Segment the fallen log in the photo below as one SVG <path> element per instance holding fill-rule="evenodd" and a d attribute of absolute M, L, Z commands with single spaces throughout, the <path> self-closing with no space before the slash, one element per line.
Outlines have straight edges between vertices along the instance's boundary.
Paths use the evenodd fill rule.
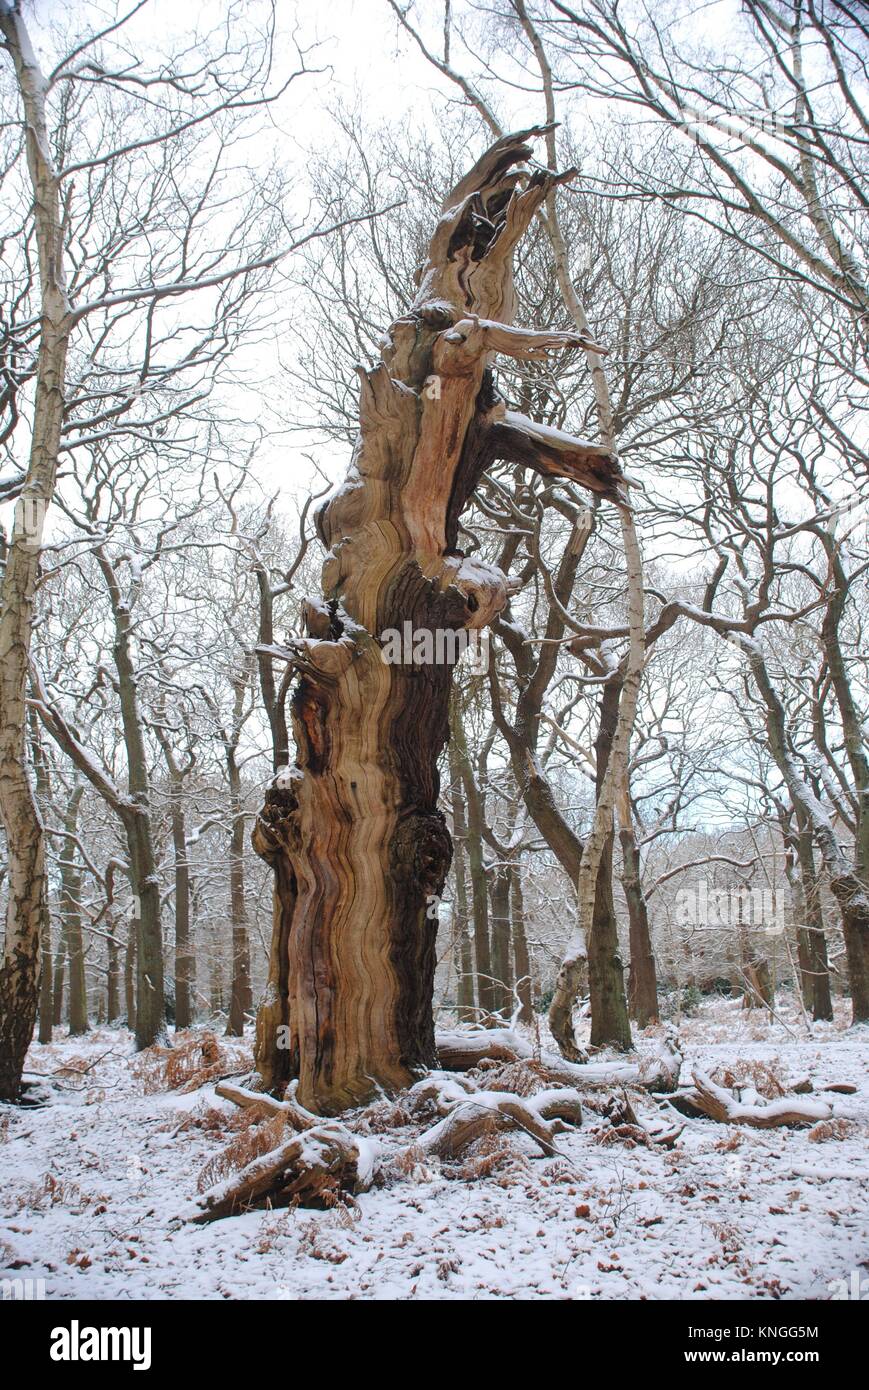
<path fill-rule="evenodd" d="M 491 1028 L 468 1028 L 437 1031 L 435 1040 L 437 1053 L 442 1067 L 450 1071 L 467 1071 L 486 1061 L 510 1062 L 533 1059 L 538 1055 L 528 1042 L 517 1032 L 510 1028 Z"/>
<path fill-rule="evenodd" d="M 448 1106 L 446 1116 L 420 1137 L 415 1146 L 427 1154 L 444 1159 L 456 1158 L 478 1139 L 496 1129 L 516 1129 L 530 1136 L 547 1157 L 556 1153 L 555 1136 L 569 1126 L 581 1124 L 582 1112 L 581 1097 L 573 1090 L 552 1090 L 525 1097 L 503 1092 L 481 1091 L 450 1101 L 445 1098 L 443 1103 Z"/>
<path fill-rule="evenodd" d="M 338 1192 L 356 1194 L 369 1188 L 378 1169 L 378 1151 L 372 1140 L 355 1136 L 341 1124 L 324 1122 L 291 1137 L 199 1195 L 185 1220 L 200 1225 L 269 1202 L 286 1205 L 295 1200 L 300 1205 L 312 1204 Z"/>
<path fill-rule="evenodd" d="M 251 1108 L 260 1110 L 264 1116 L 283 1115 L 290 1126 L 297 1132 L 313 1129 L 320 1121 L 318 1117 L 304 1109 L 296 1099 L 298 1082 L 294 1081 L 288 1084 L 284 1101 L 279 1101 L 268 1093 L 253 1091 L 224 1080 L 215 1086 L 215 1093 L 220 1097 L 228 1100 L 242 1108 Z"/>
<path fill-rule="evenodd" d="M 436 1045 L 441 1066 L 448 1071 L 465 1071 L 480 1065 L 483 1061 L 513 1062 L 526 1060 L 535 1062 L 541 1074 L 553 1082 L 570 1087 L 616 1088 L 630 1086 L 663 1092 L 674 1091 L 677 1085 L 682 1059 L 681 1046 L 676 1038 L 664 1038 L 656 1054 L 643 1057 L 637 1062 L 600 1061 L 576 1063 L 567 1061 L 549 1052 L 536 1052 L 526 1040 L 513 1029 L 481 1029 L 466 1028 L 437 1032 Z"/>
<path fill-rule="evenodd" d="M 832 1117 L 832 1107 L 825 1102 L 788 1097 L 762 1105 L 747 1105 L 735 1099 L 732 1093 L 717 1085 L 700 1070 L 692 1072 L 693 1089 L 679 1093 L 679 1099 L 696 1112 L 722 1123 L 742 1124 L 761 1129 L 813 1124 Z"/>

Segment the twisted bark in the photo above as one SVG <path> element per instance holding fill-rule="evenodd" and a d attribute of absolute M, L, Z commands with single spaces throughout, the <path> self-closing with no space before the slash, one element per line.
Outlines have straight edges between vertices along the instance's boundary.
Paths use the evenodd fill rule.
<path fill-rule="evenodd" d="M 432 1016 L 435 928 L 426 906 L 443 888 L 452 850 L 438 805 L 437 759 L 448 737 L 448 702 L 460 635 L 487 626 L 506 604 L 507 576 L 457 550 L 458 520 L 485 467 L 495 458 L 509 458 L 615 497 L 620 474 L 610 449 L 545 430 L 506 410 L 494 387 L 490 364 L 497 352 L 526 360 L 588 341 L 585 335 L 513 328 L 512 252 L 560 174 L 522 170 L 535 129 L 499 139 L 445 200 L 412 306 L 385 334 L 380 365 L 360 372 L 360 433 L 347 479 L 319 513 L 318 530 L 328 552 L 322 575 L 322 597 L 304 605 L 305 634 L 284 653 L 299 675 L 291 706 L 297 765 L 278 771 L 254 830 L 254 846 L 275 870 L 276 900 L 268 992 L 258 1017 L 257 1062 L 266 1089 L 298 1076 L 300 1100 L 310 1109 L 329 1114 L 366 1100 L 380 1088 L 397 1091 L 436 1059 Z"/>

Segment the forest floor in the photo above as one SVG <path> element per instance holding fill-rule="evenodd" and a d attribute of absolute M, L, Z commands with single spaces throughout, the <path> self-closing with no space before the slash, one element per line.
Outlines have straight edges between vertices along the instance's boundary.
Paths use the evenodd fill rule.
<path fill-rule="evenodd" d="M 779 1023 L 728 1000 L 713 1000 L 679 1023 L 687 1076 L 696 1065 L 720 1078 L 723 1067 L 764 1092 L 765 1083 L 811 1077 L 816 1093 L 826 1083 L 853 1083 L 858 1093 L 833 1097 L 836 1119 L 807 1128 L 758 1130 L 701 1119 L 688 1120 L 673 1150 L 602 1141 L 606 1131 L 588 1111 L 581 1128 L 560 1134 L 556 1158 L 539 1157 L 523 1136 L 500 1135 L 456 1166 L 429 1161 L 359 1197 L 356 1209 L 253 1211 L 203 1226 L 172 1220 L 191 1206 L 200 1170 L 239 1135 L 239 1112 L 207 1085 L 191 1091 L 168 1090 L 165 1056 L 135 1053 L 128 1031 L 108 1028 L 32 1049 L 28 1067 L 52 1081 L 50 1101 L 42 1107 L 0 1107 L 0 1277 L 44 1280 L 45 1298 L 361 1299 L 726 1299 L 843 1297 L 869 1273 L 869 1028 L 848 1029 L 845 1005 L 838 1005 L 836 1023 L 814 1025 L 812 1038 L 791 1003 L 779 1002 Z M 248 1043 L 221 1041 L 220 1072 L 249 1065 Z M 640 1052 L 654 1048 L 659 1030 L 649 1029 L 637 1039 Z"/>

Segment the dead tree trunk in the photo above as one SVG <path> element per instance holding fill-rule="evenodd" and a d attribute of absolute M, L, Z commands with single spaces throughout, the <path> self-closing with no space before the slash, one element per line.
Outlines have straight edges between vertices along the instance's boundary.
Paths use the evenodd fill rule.
<path fill-rule="evenodd" d="M 299 675 L 291 706 L 297 765 L 277 773 L 254 831 L 254 846 L 275 871 L 276 903 L 268 992 L 258 1017 L 257 1062 L 266 1088 L 278 1088 L 297 1075 L 299 1100 L 309 1109 L 330 1113 L 407 1084 L 418 1068 L 436 1065 L 432 1011 L 436 932 L 425 911 L 429 897 L 442 891 L 452 850 L 439 807 L 437 759 L 447 739 L 452 668 L 468 630 L 485 628 L 506 604 L 507 577 L 458 551 L 458 517 L 485 469 L 498 459 L 529 466 L 615 497 L 619 470 L 610 452 L 506 411 L 494 387 L 491 366 L 495 353 L 535 361 L 551 350 L 585 341 L 582 335 L 513 329 L 512 253 L 558 175 L 517 169 L 532 151 L 525 142 L 536 130 L 500 139 L 447 196 L 409 311 L 387 331 L 380 365 L 360 372 L 360 434 L 347 481 L 322 509 L 317 526 L 328 552 L 323 571 L 323 597 L 303 605 L 306 634 L 285 653 Z"/>
<path fill-rule="evenodd" d="M 754 957 L 747 960 L 743 967 L 742 977 L 743 1007 L 750 1009 L 761 1007 L 771 1008 L 773 1004 L 773 990 L 769 963 L 765 958 Z"/>

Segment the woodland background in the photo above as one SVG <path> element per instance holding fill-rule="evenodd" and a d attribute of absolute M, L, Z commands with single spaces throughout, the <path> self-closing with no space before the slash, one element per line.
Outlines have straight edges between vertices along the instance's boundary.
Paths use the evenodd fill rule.
<path fill-rule="evenodd" d="M 316 504 L 342 476 L 357 428 L 355 365 L 375 357 L 379 332 L 407 306 L 436 207 L 494 133 L 555 116 L 558 165 L 581 171 L 557 196 L 570 280 L 606 356 L 614 425 L 645 555 L 647 660 L 612 860 L 612 898 L 636 1025 L 687 1013 L 714 991 L 773 1009 L 776 986 L 817 1019 L 831 1016 L 830 998 L 854 995 L 855 1016 L 868 1017 L 866 922 L 850 926 L 837 883 L 869 884 L 869 785 L 865 733 L 869 487 L 866 476 L 866 25 L 861 6 L 830 0 L 768 0 L 645 8 L 611 3 L 364 3 L 316 22 L 289 4 L 202 5 L 165 33 L 166 7 L 134 6 L 122 27 L 105 8 L 38 5 L 28 19 L 52 86 L 46 97 L 52 157 L 63 173 L 63 240 L 75 326 L 70 340 L 58 490 L 44 524 L 27 713 L 28 760 L 48 838 L 50 907 L 38 1035 L 136 1019 L 135 954 L 145 894 L 166 965 L 168 1021 L 179 1029 L 208 1018 L 239 1035 L 263 987 L 271 926 L 271 874 L 250 848 L 251 824 L 275 769 L 293 761 L 283 714 L 285 666 L 261 650 L 297 630 L 300 598 L 317 589 Z M 572 487 L 499 464 L 462 520 L 462 547 L 517 576 L 517 592 L 491 635 L 489 671 L 459 676 L 441 794 L 456 853 L 439 912 L 437 1006 L 441 1017 L 541 1019 L 576 922 L 570 846 L 587 834 L 594 808 L 603 687 L 625 648 L 624 562 L 615 510 Z M 30 438 L 39 318 L 36 246 L 14 72 L 0 69 L 2 202 L 0 292 L 0 495 L 8 534 Z M 595 438 L 598 425 L 583 352 L 499 372 L 501 394 L 534 420 Z M 549 236 L 532 226 L 517 258 L 517 323 L 571 327 Z M 721 888 L 736 894 L 725 922 L 704 924 L 691 904 Z M 145 840 L 134 846 L 124 809 L 133 795 L 144 812 Z M 374 60 L 346 54 L 363 31 L 379 44 Z M 381 114 L 393 74 L 395 110 Z"/>

